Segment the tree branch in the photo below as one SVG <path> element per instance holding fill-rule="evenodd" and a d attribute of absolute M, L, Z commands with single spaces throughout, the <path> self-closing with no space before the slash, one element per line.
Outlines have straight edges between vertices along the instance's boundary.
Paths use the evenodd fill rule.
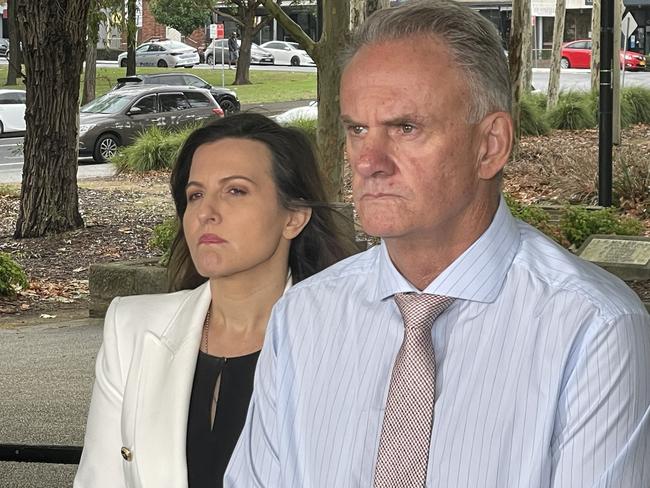
<path fill-rule="evenodd" d="M 236 17 L 221 10 L 217 8 L 213 9 L 217 14 L 227 18 L 231 20 L 240 26 L 241 26 L 245 25 Z"/>
<path fill-rule="evenodd" d="M 264 27 L 269 24 L 273 17 L 269 14 L 261 21 L 258 24 L 254 29 L 253 32 L 253 36 L 254 36 Z"/>
<path fill-rule="evenodd" d="M 315 52 L 317 43 L 306 34 L 301 27 L 288 16 L 274 0 L 265 0 L 264 5 L 268 12 L 274 17 L 275 17 L 282 26 L 301 46 L 314 60 L 317 60 L 317 56 Z"/>

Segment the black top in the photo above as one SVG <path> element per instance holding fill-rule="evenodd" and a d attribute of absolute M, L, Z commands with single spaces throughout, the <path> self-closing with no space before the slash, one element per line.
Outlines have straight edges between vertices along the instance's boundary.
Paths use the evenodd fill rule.
<path fill-rule="evenodd" d="M 199 351 L 192 390 L 188 417 L 187 444 L 186 450 L 189 488 L 222 488 L 225 470 L 244 425 L 247 411 L 252 393 L 254 373 L 259 351 L 248 355 L 232 358 L 215 357 Z M 211 428 L 211 410 L 215 387 L 220 376 L 220 381 L 214 422 Z"/>

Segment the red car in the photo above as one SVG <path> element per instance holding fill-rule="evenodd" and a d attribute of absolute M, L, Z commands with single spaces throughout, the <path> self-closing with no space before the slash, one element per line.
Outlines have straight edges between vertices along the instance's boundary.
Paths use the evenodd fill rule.
<path fill-rule="evenodd" d="M 566 43 L 562 46 L 561 53 L 561 66 L 563 69 L 570 68 L 590 68 L 591 58 L 592 40 L 577 40 Z M 646 66 L 646 60 L 644 55 L 630 51 L 625 52 L 620 50 L 620 62 L 622 67 L 624 66 L 626 70 L 644 70 Z"/>

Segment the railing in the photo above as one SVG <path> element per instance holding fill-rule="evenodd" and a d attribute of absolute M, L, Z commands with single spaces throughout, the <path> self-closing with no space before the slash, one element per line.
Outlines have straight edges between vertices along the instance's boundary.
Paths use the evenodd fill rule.
<path fill-rule="evenodd" d="M 82 448 L 78 446 L 58 446 L 36 445 L 4 444 L 0 444 L 0 462 L 52 463 L 55 464 L 79 464 Z"/>

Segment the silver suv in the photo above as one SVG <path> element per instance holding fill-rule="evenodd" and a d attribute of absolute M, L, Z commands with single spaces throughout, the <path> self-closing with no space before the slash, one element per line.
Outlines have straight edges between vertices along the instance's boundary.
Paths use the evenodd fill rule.
<path fill-rule="evenodd" d="M 79 157 L 92 156 L 96 162 L 106 162 L 115 154 L 119 146 L 129 144 L 142 132 L 152 125 L 172 129 L 176 129 L 222 117 L 224 112 L 209 91 L 203 88 L 150 85 L 126 87 L 106 94 L 81 107 L 79 137 Z"/>

